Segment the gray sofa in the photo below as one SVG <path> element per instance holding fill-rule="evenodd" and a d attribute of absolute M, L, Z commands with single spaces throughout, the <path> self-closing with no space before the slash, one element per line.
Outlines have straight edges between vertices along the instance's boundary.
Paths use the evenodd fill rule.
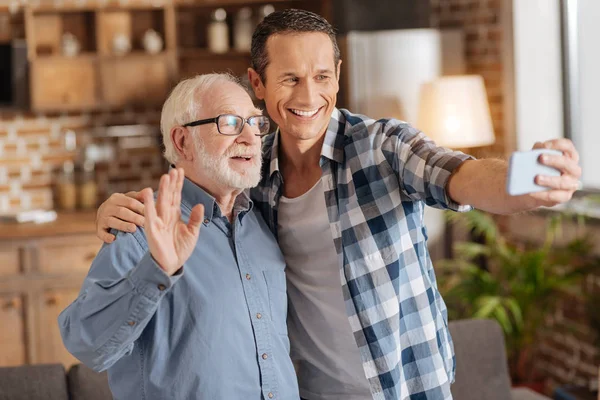
<path fill-rule="evenodd" d="M 498 324 L 490 320 L 465 320 L 450 322 L 450 329 L 455 346 L 457 365 L 456 380 L 452 388 L 453 398 L 457 400 L 544 400 L 550 399 L 526 389 L 511 389 L 505 354 L 504 337 Z M 82 365 L 73 366 L 66 375 L 63 365 L 32 365 L 18 367 L 0 368 L 0 400 L 103 400 L 112 399 L 107 381 L 106 373 L 99 374 Z"/>
<path fill-rule="evenodd" d="M 0 368 L 0 400 L 101 400 L 112 399 L 108 384 L 106 372 L 99 374 L 82 365 L 74 365 L 67 373 L 61 364 L 53 364 L 51 365 L 28 365 L 16 367 L 8 367 Z"/>
<path fill-rule="evenodd" d="M 449 327 L 454 344 L 456 357 L 456 378 L 451 390 L 454 400 L 549 400 L 550 398 L 524 388 L 511 388 L 506 356 L 504 336 L 499 325 L 493 320 L 474 320 L 451 321 Z"/>

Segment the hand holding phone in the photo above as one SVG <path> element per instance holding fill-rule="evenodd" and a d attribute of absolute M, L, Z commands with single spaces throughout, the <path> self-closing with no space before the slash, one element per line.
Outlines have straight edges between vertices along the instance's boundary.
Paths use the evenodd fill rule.
<path fill-rule="evenodd" d="M 550 190 L 548 187 L 542 186 L 535 183 L 535 179 L 537 175 L 554 176 L 560 176 L 561 172 L 557 169 L 544 165 L 539 162 L 539 158 L 541 154 L 562 155 L 561 151 L 549 149 L 537 149 L 526 151 L 514 152 L 510 157 L 507 181 L 507 191 L 510 195 L 514 196 L 543 191 Z"/>

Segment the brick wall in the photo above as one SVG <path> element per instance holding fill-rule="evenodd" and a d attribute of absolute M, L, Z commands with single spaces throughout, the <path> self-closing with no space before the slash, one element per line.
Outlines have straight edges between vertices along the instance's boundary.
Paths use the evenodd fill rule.
<path fill-rule="evenodd" d="M 548 380 L 547 384 L 549 388 L 564 384 L 575 384 L 586 387 L 597 387 L 598 381 L 598 367 L 600 363 L 600 354 L 597 339 L 597 333 L 592 329 L 586 308 L 590 301 L 590 296 L 600 293 L 600 275 L 593 274 L 586 277 L 580 289 L 575 293 L 563 296 L 560 300 L 558 310 L 547 318 L 548 330 L 543 333 L 540 349 L 537 359 L 536 367 Z M 546 219 L 538 215 L 520 215 L 509 218 L 508 229 L 514 239 L 533 243 L 537 243 L 545 237 Z M 600 256 L 600 222 L 591 219 L 583 227 L 573 223 L 564 223 L 557 243 L 562 245 L 575 238 L 583 235 L 591 239 L 595 255 Z M 527 229 L 522 228 L 527 225 Z M 600 322 L 600 313 L 598 317 Z"/>
<path fill-rule="evenodd" d="M 39 208 L 50 209 L 55 205 L 56 182 L 64 162 L 70 160 L 78 167 L 82 165 L 88 145 L 94 145 L 111 155 L 109 161 L 102 161 L 97 164 L 95 170 L 95 177 L 98 187 L 98 201 L 103 201 L 111 192 L 124 192 L 150 186 L 154 187 L 159 177 L 166 169 L 166 165 L 160 153 L 160 134 L 157 127 L 159 112 L 152 110 L 144 113 L 126 112 L 103 114 L 90 114 L 54 116 L 19 114 L 6 114 L 0 116 L 0 214 Z M 77 140 L 76 151 L 67 151 L 65 147 L 65 137 L 68 132 L 74 132 Z"/>
<path fill-rule="evenodd" d="M 597 387 L 600 361 L 599 352 L 596 343 L 596 333 L 590 328 L 586 311 L 586 295 L 600 290 L 598 277 L 588 276 L 580 295 L 565 295 L 561 301 L 560 306 L 556 313 L 548 318 L 549 328 L 543 335 L 536 367 L 542 374 L 548 378 L 547 386 L 550 388 L 567 383 L 590 388 Z"/>
<path fill-rule="evenodd" d="M 503 27 L 501 19 L 503 8 L 503 0 L 430 0 L 431 10 L 431 26 L 437 28 L 460 28 L 465 34 L 465 53 L 466 73 L 482 75 L 485 82 L 496 139 L 496 143 L 488 148 L 478 150 L 476 155 L 495 155 L 500 156 L 512 150 L 506 145 L 505 131 L 503 115 L 503 74 L 502 55 Z"/>

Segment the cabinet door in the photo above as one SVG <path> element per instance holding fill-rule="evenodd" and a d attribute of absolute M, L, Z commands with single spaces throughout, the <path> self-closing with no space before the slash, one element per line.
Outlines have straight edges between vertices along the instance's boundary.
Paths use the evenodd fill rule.
<path fill-rule="evenodd" d="M 26 361 L 25 323 L 23 301 L 20 294 L 2 294 L 0 297 L 0 321 L 2 321 L 2 327 L 0 330 L 0 366 L 15 366 L 24 364 Z"/>
<path fill-rule="evenodd" d="M 169 83 L 169 58 L 164 56 L 149 56 L 142 54 L 135 54 L 121 58 L 117 57 L 103 60 L 100 71 L 103 95 L 103 101 L 111 108 L 128 106 L 159 105 L 165 101 L 168 93 Z"/>
<path fill-rule="evenodd" d="M 45 57 L 34 60 L 31 65 L 31 79 L 32 107 L 36 110 L 42 110 L 55 111 L 89 109 L 97 106 L 97 76 L 95 68 L 95 58 L 91 56 L 80 56 L 71 59 L 64 57 Z"/>
<path fill-rule="evenodd" d="M 60 333 L 58 325 L 58 316 L 70 303 L 76 299 L 79 291 L 78 289 L 56 289 L 46 291 L 41 297 L 41 301 L 39 319 L 39 337 L 37 346 L 38 350 L 38 358 L 37 363 L 63 363 L 67 369 L 70 365 L 80 362 L 68 352 L 64 346 Z"/>
<path fill-rule="evenodd" d="M 12 276 L 17 275 L 21 272 L 20 257 L 20 249 L 16 248 L 11 248 L 9 244 L 9 246 L 0 245 L 0 277 L 5 276 Z"/>
<path fill-rule="evenodd" d="M 63 238 L 48 238 L 41 241 L 39 249 L 39 271 L 45 274 L 65 274 L 70 275 L 71 279 L 83 276 L 88 272 L 92 263 L 102 244 L 99 239 L 92 235 L 82 235 L 78 236 L 69 236 L 67 240 Z"/>

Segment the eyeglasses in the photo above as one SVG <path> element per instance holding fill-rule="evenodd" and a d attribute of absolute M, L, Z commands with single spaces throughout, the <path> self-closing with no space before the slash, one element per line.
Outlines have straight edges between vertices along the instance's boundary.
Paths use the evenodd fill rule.
<path fill-rule="evenodd" d="M 262 115 L 252 116 L 246 119 L 240 116 L 232 114 L 222 114 L 214 118 L 204 119 L 184 124 L 183 127 L 192 127 L 212 123 L 216 123 L 217 125 L 218 132 L 223 135 L 231 136 L 240 135 L 246 122 L 255 133 L 256 136 L 264 136 L 269 133 L 270 125 L 268 117 Z"/>

